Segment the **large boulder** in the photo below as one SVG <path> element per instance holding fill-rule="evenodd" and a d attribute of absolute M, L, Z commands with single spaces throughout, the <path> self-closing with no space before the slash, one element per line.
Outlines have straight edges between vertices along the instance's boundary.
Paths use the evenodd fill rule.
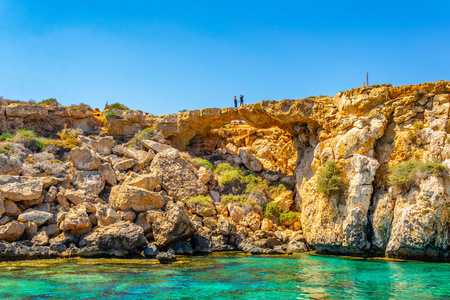
<path fill-rule="evenodd" d="M 18 216 L 18 221 L 23 222 L 34 222 L 39 226 L 43 224 L 53 217 L 53 214 L 48 212 L 31 209 L 28 209 Z"/>
<path fill-rule="evenodd" d="M 17 181 L 0 185 L 0 191 L 2 192 L 4 197 L 13 201 L 26 201 L 35 200 L 41 197 L 43 189 L 43 186 L 42 182 L 36 181 L 31 181 L 25 182 Z"/>
<path fill-rule="evenodd" d="M 96 217 L 100 226 L 106 226 L 116 222 L 120 220 L 120 218 L 114 209 L 113 209 L 108 205 L 106 205 L 98 203 L 95 206 L 96 211 L 95 214 Z"/>
<path fill-rule="evenodd" d="M 100 159 L 96 153 L 90 149 L 86 147 L 77 147 L 73 149 L 72 149 L 70 153 L 69 152 L 69 157 L 72 162 L 77 169 L 82 170 L 96 170 L 100 167 L 101 163 Z"/>
<path fill-rule="evenodd" d="M 102 249 L 107 250 L 113 249 L 121 251 L 127 251 L 134 252 L 146 246 L 148 242 L 145 238 L 143 229 L 135 224 L 125 221 L 120 221 L 120 222 L 97 228 L 91 233 L 84 238 L 85 245 L 89 247 L 92 246 L 96 246 Z"/>
<path fill-rule="evenodd" d="M 24 232 L 26 227 L 24 224 L 17 221 L 13 221 L 1 226 L 0 227 L 0 240 L 13 241 L 19 239 L 20 237 Z"/>
<path fill-rule="evenodd" d="M 157 246 L 166 246 L 171 242 L 180 240 L 185 239 L 191 236 L 195 233 L 195 229 L 189 218 L 186 214 L 183 207 L 176 205 L 174 205 L 171 209 L 164 214 L 164 217 L 156 219 L 152 226 L 153 228 L 153 233 Z"/>
<path fill-rule="evenodd" d="M 160 180 L 158 175 L 154 173 L 149 173 L 151 174 L 147 174 L 139 175 L 135 177 L 130 177 L 125 180 L 123 184 L 136 187 L 143 188 L 149 191 L 153 191 L 156 187 L 156 186 L 160 184 Z"/>
<path fill-rule="evenodd" d="M 91 225 L 86 209 L 84 205 L 80 205 L 70 208 L 69 212 L 62 212 L 64 211 L 59 212 L 57 217 L 58 225 L 60 230 L 77 230 L 89 228 L 91 227 Z"/>
<path fill-rule="evenodd" d="M 111 191 L 109 202 L 115 210 L 133 210 L 137 212 L 142 212 L 153 209 L 159 209 L 163 207 L 165 203 L 163 197 L 159 194 L 139 187 L 124 185 L 119 186 L 114 186 Z"/>
<path fill-rule="evenodd" d="M 161 179 L 161 184 L 168 194 L 176 200 L 180 200 L 201 194 L 204 195 L 207 191 L 206 185 L 198 179 L 194 173 L 184 168 L 175 160 L 165 153 L 158 153 L 153 160 L 151 164 L 151 170 L 157 173 Z"/>
<path fill-rule="evenodd" d="M 239 149 L 239 156 L 243 162 L 246 167 L 250 170 L 254 172 L 260 172 L 262 169 L 262 165 L 260 161 L 254 156 L 250 154 L 249 149 L 244 147 Z"/>
<path fill-rule="evenodd" d="M 78 171 L 71 175 L 71 182 L 73 186 L 77 189 L 85 190 L 89 194 L 97 195 L 104 189 L 105 185 L 105 180 L 102 172 L 96 171 Z"/>
<path fill-rule="evenodd" d="M 4 154 L 0 154 L 0 175 L 19 175 L 21 170 L 21 162 L 16 158 L 11 156 L 7 156 Z"/>
<path fill-rule="evenodd" d="M 170 148 L 170 145 L 163 144 L 150 140 L 143 140 L 142 143 L 147 149 L 152 150 L 158 153 L 161 152 L 162 152 Z"/>

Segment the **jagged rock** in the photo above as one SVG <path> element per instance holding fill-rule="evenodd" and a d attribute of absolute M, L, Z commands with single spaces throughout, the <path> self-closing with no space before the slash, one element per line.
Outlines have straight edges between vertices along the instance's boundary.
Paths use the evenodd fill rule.
<path fill-rule="evenodd" d="M 18 221 L 23 222 L 27 222 L 31 221 L 36 223 L 39 226 L 43 224 L 53 217 L 53 214 L 48 212 L 41 211 L 32 209 L 28 209 L 18 216 Z"/>
<path fill-rule="evenodd" d="M 11 200 L 6 200 L 4 201 L 5 209 L 5 213 L 10 216 L 14 217 L 18 216 L 21 212 L 21 211 L 15 203 Z"/>
<path fill-rule="evenodd" d="M 160 184 L 160 180 L 158 175 L 153 173 L 149 173 L 151 174 L 147 174 L 139 175 L 133 178 L 130 178 L 130 177 L 125 180 L 123 184 L 126 185 L 133 186 L 141 188 L 143 188 L 149 191 L 153 191 L 156 187 L 156 186 Z"/>
<path fill-rule="evenodd" d="M 149 243 L 145 249 L 144 249 L 143 253 L 145 257 L 150 258 L 156 258 L 156 256 L 158 252 L 157 246 L 153 243 Z"/>
<path fill-rule="evenodd" d="M 162 152 L 170 148 L 170 146 L 165 144 L 163 144 L 150 140 L 143 140 L 142 143 L 146 148 L 154 151 L 158 153 L 161 152 Z"/>
<path fill-rule="evenodd" d="M 169 251 L 165 252 L 159 252 L 156 256 L 156 257 L 161 264 L 166 264 L 171 263 L 177 261 L 177 259 L 176 257 L 173 249 L 169 249 Z"/>
<path fill-rule="evenodd" d="M 117 212 L 119 217 L 124 221 L 128 221 L 132 223 L 133 223 L 136 217 L 136 213 L 132 211 L 122 211 L 120 210 Z"/>
<path fill-rule="evenodd" d="M 7 156 L 4 154 L 0 154 L 0 175 L 20 175 L 22 163 L 15 157 L 9 156 Z"/>
<path fill-rule="evenodd" d="M 168 194 L 176 200 L 181 200 L 190 197 L 200 195 L 198 194 L 204 195 L 207 191 L 207 187 L 191 172 L 185 169 L 178 163 L 167 155 L 163 153 L 158 153 L 153 160 L 150 168 L 160 176 L 161 180 L 161 184 Z"/>
<path fill-rule="evenodd" d="M 90 228 L 91 224 L 88 216 L 86 210 L 85 206 L 80 205 L 71 208 L 68 212 L 58 212 L 58 225 L 59 229 L 64 231 L 67 230 L 77 230 L 81 229 Z"/>
<path fill-rule="evenodd" d="M 132 167 L 136 165 L 137 161 L 133 159 L 121 159 L 123 160 L 115 161 L 114 164 L 114 169 L 120 172 L 122 172 L 132 168 Z"/>
<path fill-rule="evenodd" d="M 143 150 L 136 149 L 125 147 L 124 150 L 124 155 L 125 157 L 133 159 L 137 161 L 145 161 L 145 160 L 147 156 L 147 152 Z"/>
<path fill-rule="evenodd" d="M 100 167 L 101 163 L 101 161 L 94 151 L 86 147 L 77 147 L 73 149 L 72 149 L 70 153 L 69 152 L 69 157 L 72 162 L 77 169 L 82 170 L 90 171 L 91 170 L 96 170 Z"/>
<path fill-rule="evenodd" d="M 72 202 L 72 203 L 76 205 L 81 203 L 85 201 L 86 195 L 84 190 L 65 190 L 64 193 L 65 198 Z"/>
<path fill-rule="evenodd" d="M 24 224 L 17 221 L 12 221 L 4 225 L 0 226 L 0 240 L 13 241 L 19 239 L 20 237 L 24 232 L 26 227 Z"/>
<path fill-rule="evenodd" d="M 95 215 L 99 225 L 102 226 L 106 226 L 116 222 L 120 220 L 120 219 L 115 210 L 113 210 L 110 206 L 101 204 L 96 204 L 95 206 L 96 210 Z"/>
<path fill-rule="evenodd" d="M 0 220 L 0 225 L 4 225 L 10 221 L 11 219 L 10 217 L 5 215 L 6 216 L 1 217 Z"/>
<path fill-rule="evenodd" d="M 239 222 L 245 217 L 245 213 L 243 209 L 239 206 L 231 204 L 227 204 L 229 205 L 227 206 L 230 216 L 234 221 Z"/>
<path fill-rule="evenodd" d="M 145 189 L 126 185 L 120 186 L 115 186 L 111 189 L 111 193 L 109 202 L 115 210 L 133 210 L 137 212 L 143 212 L 152 209 L 159 209 L 163 207 L 165 203 L 163 197 L 157 193 L 149 191 Z"/>
<path fill-rule="evenodd" d="M 180 155 L 177 149 L 173 148 L 174 147 L 170 147 L 164 151 L 164 154 L 168 155 L 171 158 L 175 160 L 180 157 Z"/>
<path fill-rule="evenodd" d="M 57 244 L 61 244 L 68 245 L 73 243 L 77 243 L 77 240 L 73 234 L 69 232 L 65 231 L 64 231 L 57 235 L 56 237 L 49 240 L 50 245 Z"/>
<path fill-rule="evenodd" d="M 26 201 L 35 200 L 41 197 L 43 189 L 43 184 L 37 181 L 21 182 L 16 182 L 8 183 L 0 185 L 0 190 L 5 198 L 14 201 Z"/>
<path fill-rule="evenodd" d="M 157 218 L 153 224 L 153 232 L 156 243 L 159 246 L 165 246 L 172 242 L 188 238 L 196 232 L 193 225 L 186 214 L 183 208 L 175 204 L 170 210 L 165 213 L 163 218 Z"/>
<path fill-rule="evenodd" d="M 271 220 L 264 218 L 261 223 L 261 230 L 266 231 L 271 231 L 273 227 L 273 222 Z"/>
<path fill-rule="evenodd" d="M 438 258 L 441 253 L 445 252 L 448 248 L 448 236 L 442 224 L 446 224 L 450 219 L 448 214 L 443 213 L 442 208 L 450 204 L 450 199 L 445 196 L 447 187 L 444 183 L 442 178 L 431 176 L 421 182 L 418 190 L 413 189 L 406 195 L 396 199 L 390 233 L 386 248 L 386 254 L 390 257 L 396 257 L 401 258 L 406 257 L 422 259 L 425 258 Z M 389 206 L 377 207 L 380 209 L 385 208 L 384 213 L 389 214 Z"/>
<path fill-rule="evenodd" d="M 45 246 L 49 244 L 49 238 L 46 232 L 45 231 L 41 231 L 41 232 L 34 236 L 32 240 L 30 241 L 36 246 Z"/>
<path fill-rule="evenodd" d="M 114 186 L 117 184 L 117 178 L 115 173 L 110 163 L 105 163 L 100 166 L 99 171 L 102 173 L 105 180 L 109 185 Z"/>
<path fill-rule="evenodd" d="M 89 194 L 97 195 L 104 189 L 105 185 L 105 180 L 102 173 L 98 171 L 78 171 L 71 175 L 71 182 L 73 186 L 77 189 L 85 190 Z"/>
<path fill-rule="evenodd" d="M 245 148 L 239 148 L 239 156 L 242 160 L 245 166 L 250 170 L 254 172 L 260 172 L 262 169 L 262 165 L 260 161 L 255 157 L 251 154 L 249 153 L 249 149 Z"/>
<path fill-rule="evenodd" d="M 292 205 L 294 201 L 293 202 L 294 193 L 291 191 L 286 191 L 284 192 L 275 198 L 274 203 L 280 206 L 280 208 L 284 211 L 289 211 L 291 206 Z"/>
<path fill-rule="evenodd" d="M 141 213 L 137 216 L 136 223 L 137 225 L 142 227 L 145 233 L 152 231 L 152 225 L 157 219 L 162 218 L 164 217 L 164 213 L 162 211 L 156 210 L 148 210 L 147 212 Z"/>
<path fill-rule="evenodd" d="M 211 179 L 211 175 L 204 167 L 200 167 L 197 173 L 198 178 L 202 181 L 205 185 L 209 183 Z"/>
<path fill-rule="evenodd" d="M 253 232 L 259 229 L 261 224 L 260 221 L 260 216 L 257 214 L 255 213 L 251 213 L 245 216 L 245 221 Z"/>
<path fill-rule="evenodd" d="M 227 218 L 223 217 L 220 217 L 218 220 L 218 230 L 224 235 L 230 235 L 234 233 L 236 229 L 235 228 L 235 224 Z"/>
<path fill-rule="evenodd" d="M 141 227 L 129 222 L 122 221 L 106 226 L 97 228 L 83 239 L 87 247 L 92 246 L 97 246 L 101 249 L 107 250 L 114 249 L 122 251 L 127 251 L 134 252 L 147 245 L 147 241 L 145 238 L 143 230 Z"/>
<path fill-rule="evenodd" d="M 204 219 L 203 217 L 203 222 L 204 226 L 210 229 L 210 230 L 214 230 L 218 228 L 218 223 L 215 217 L 205 217 Z"/>

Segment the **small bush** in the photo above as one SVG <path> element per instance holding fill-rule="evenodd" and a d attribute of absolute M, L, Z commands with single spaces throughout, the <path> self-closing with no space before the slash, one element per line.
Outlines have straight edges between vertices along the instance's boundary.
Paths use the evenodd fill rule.
<path fill-rule="evenodd" d="M 118 114 L 116 112 L 112 111 L 108 112 L 105 116 L 106 120 L 107 119 L 118 116 Z"/>
<path fill-rule="evenodd" d="M 118 102 L 108 105 L 105 105 L 105 111 L 106 109 L 115 110 L 128 110 L 130 109 L 126 106 Z"/>
<path fill-rule="evenodd" d="M 195 197 L 191 197 L 184 201 L 188 204 L 191 204 L 200 205 L 212 208 L 214 208 L 213 201 L 212 199 L 206 196 L 202 195 L 199 195 Z"/>
<path fill-rule="evenodd" d="M 11 153 L 11 149 L 6 147 L 0 147 L 0 154 L 3 154 L 7 155 Z"/>
<path fill-rule="evenodd" d="M 316 189 L 318 193 L 323 193 L 328 196 L 336 195 L 340 195 L 344 194 L 347 188 L 346 187 L 345 182 L 340 173 L 340 171 L 337 165 L 334 161 L 328 161 L 323 169 L 319 172 L 318 179 Z"/>
<path fill-rule="evenodd" d="M 198 167 L 203 166 L 205 169 L 210 170 L 214 170 L 214 165 L 212 163 L 205 159 L 200 158 L 196 158 L 195 163 Z"/>
<path fill-rule="evenodd" d="M 260 177 L 256 177 L 256 176 L 252 174 L 246 175 L 248 176 L 243 177 L 243 181 L 246 185 L 246 189 L 245 192 L 250 194 L 259 190 L 265 191 L 268 190 L 268 186 L 266 181 Z"/>
<path fill-rule="evenodd" d="M 299 213 L 291 211 L 287 211 L 289 212 L 284 212 L 280 214 L 279 219 L 280 223 L 282 224 L 286 223 L 290 223 L 297 219 L 299 214 Z"/>
<path fill-rule="evenodd" d="M 437 162 L 428 162 L 410 161 L 406 161 L 390 168 L 389 169 L 388 183 L 390 185 L 398 190 L 405 192 L 415 185 L 419 184 L 420 180 L 432 175 L 434 176 L 438 176 L 442 175 L 445 170 L 445 166 Z"/>
<path fill-rule="evenodd" d="M 46 139 L 41 137 L 37 137 L 34 131 L 31 130 L 19 129 L 14 137 L 14 141 L 20 143 L 24 144 L 24 146 L 31 150 L 31 151 L 36 152 L 42 149 L 44 146 L 47 140 Z"/>
<path fill-rule="evenodd" d="M 280 206 L 272 202 L 268 202 L 266 206 L 264 211 L 264 215 L 267 219 L 278 218 L 283 212 Z"/>
<path fill-rule="evenodd" d="M 0 135 L 0 140 L 13 140 L 14 138 L 14 136 L 12 134 L 8 133 L 4 133 Z"/>
<path fill-rule="evenodd" d="M 83 133 L 81 129 L 79 129 L 67 128 L 65 124 L 65 127 L 60 131 L 57 134 L 61 140 L 63 140 L 71 138 L 76 138 L 81 134 Z"/>
<path fill-rule="evenodd" d="M 420 130 L 424 128 L 425 127 L 423 123 L 423 122 L 420 121 L 415 123 L 414 122 L 413 126 L 415 130 Z"/>
<path fill-rule="evenodd" d="M 221 205 L 225 207 L 230 203 L 241 207 L 245 207 L 251 210 L 255 210 L 261 207 L 253 200 L 248 198 L 248 196 L 244 194 L 241 195 L 225 195 L 221 197 Z"/>
<path fill-rule="evenodd" d="M 269 188 L 269 192 L 272 197 L 273 198 L 274 198 L 280 195 L 286 191 L 287 190 L 285 185 L 284 184 L 280 184 L 277 186 L 270 186 Z"/>
<path fill-rule="evenodd" d="M 59 104 L 55 98 L 51 98 L 43 100 L 38 103 L 40 105 L 44 105 L 57 106 Z"/>
<path fill-rule="evenodd" d="M 220 176 L 218 181 L 220 186 L 222 187 L 229 186 L 237 186 L 241 184 L 242 184 L 244 176 L 243 172 L 238 168 L 237 167 L 233 167 L 229 164 L 227 163 L 223 163 L 216 167 L 216 173 Z"/>

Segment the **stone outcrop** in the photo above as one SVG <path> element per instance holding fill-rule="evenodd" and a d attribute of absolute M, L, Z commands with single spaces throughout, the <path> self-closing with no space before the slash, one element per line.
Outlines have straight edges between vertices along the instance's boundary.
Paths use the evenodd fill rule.
<path fill-rule="evenodd" d="M 192 235 L 195 233 L 194 227 L 181 206 L 175 205 L 172 209 L 165 213 L 164 217 L 156 219 L 156 220 L 153 224 L 153 232 L 156 243 L 159 246 L 165 246 L 172 242 L 190 237 Z"/>
<path fill-rule="evenodd" d="M 164 198 L 159 194 L 155 192 L 150 191 L 146 189 L 138 187 L 126 185 L 119 186 L 114 186 L 111 190 L 110 200 L 109 201 L 113 208 L 117 210 L 132 210 L 138 212 L 143 212 L 152 209 L 161 209 L 164 205 Z"/>
<path fill-rule="evenodd" d="M 182 165 L 168 155 L 163 152 L 156 155 L 151 164 L 151 169 L 161 177 L 161 184 L 171 197 L 177 200 L 180 200 L 201 194 L 202 195 L 207 192 L 207 188 L 204 183 L 199 180 L 195 174 L 188 170 L 184 169 Z"/>
<path fill-rule="evenodd" d="M 121 256 L 146 248 L 150 257 L 173 248 L 176 254 L 238 249 L 252 253 L 282 253 L 312 249 L 325 253 L 403 258 L 446 260 L 450 258 L 449 228 L 450 112 L 450 81 L 398 87 L 383 85 L 363 87 L 339 93 L 335 97 L 324 96 L 293 100 L 266 101 L 234 108 L 208 108 L 165 116 L 145 116 L 139 111 L 116 111 L 116 116 L 107 115 L 86 105 L 67 107 L 0 100 L 0 129 L 13 134 L 16 128 L 34 129 L 38 135 L 53 136 L 67 124 L 66 134 L 76 127 L 78 136 L 71 141 L 53 141 L 42 151 L 30 142 L 1 141 L 0 168 L 0 240 L 0 253 L 13 253 L 8 257 L 23 258 L 28 251 L 37 257 L 114 255 Z M 439 162 L 438 171 L 416 176 L 414 182 L 398 190 L 388 178 L 390 168 L 406 161 Z M 317 184 L 329 161 L 334 161 L 343 185 L 341 193 L 320 193 Z M 225 189 L 217 172 L 209 169 L 225 162 L 241 169 L 238 181 L 251 174 L 259 180 L 238 183 Z M 270 202 L 277 205 L 285 218 L 263 218 L 263 207 Z M 150 126 L 158 134 L 157 141 L 141 140 L 135 134 Z M 247 189 L 249 184 L 266 186 L 266 190 Z M 229 124 L 233 120 L 245 120 L 245 125 Z M 208 201 L 200 195 L 212 195 Z M 132 143 L 124 141 L 134 136 Z M 193 156 L 209 159 L 204 161 Z"/>

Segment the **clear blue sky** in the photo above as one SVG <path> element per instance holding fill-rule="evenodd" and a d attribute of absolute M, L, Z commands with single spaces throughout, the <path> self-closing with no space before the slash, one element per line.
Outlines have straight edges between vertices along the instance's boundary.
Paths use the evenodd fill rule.
<path fill-rule="evenodd" d="M 243 0 L 165 1 L 113 1 L 80 0 L 40 1 L 0 0 L 0 95 L 6 98 L 24 100 L 40 100 L 53 97 L 65 105 L 83 103 L 102 109 L 106 101 L 123 103 L 132 108 L 160 115 L 184 109 L 231 106 L 234 95 L 244 94 L 247 104 L 267 99 L 300 98 L 315 95 L 334 95 L 339 91 L 361 86 L 368 71 L 371 84 L 386 83 L 400 85 L 450 79 L 450 1 L 383 1 L 299 1 L 270 0 L 248 1 Z"/>

